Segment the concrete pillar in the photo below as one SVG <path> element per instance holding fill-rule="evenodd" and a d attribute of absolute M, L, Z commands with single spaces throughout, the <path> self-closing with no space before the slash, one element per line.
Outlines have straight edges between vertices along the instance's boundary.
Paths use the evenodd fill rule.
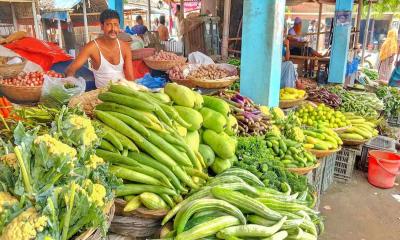
<path fill-rule="evenodd" d="M 89 31 L 87 17 L 86 4 L 86 0 L 82 0 L 83 12 L 84 28 L 84 35 L 85 43 L 88 43 L 90 41 L 89 36 Z"/>
<path fill-rule="evenodd" d="M 109 8 L 115 10 L 119 13 L 121 19 L 120 20 L 120 27 L 123 28 L 124 28 L 124 15 L 123 4 L 123 0 L 107 0 Z"/>
<path fill-rule="evenodd" d="M 335 14 L 345 11 L 350 14 L 349 18 L 350 24 L 338 24 L 335 16 L 334 23 L 333 39 L 332 46 L 331 57 L 330 61 L 328 82 L 333 83 L 344 83 L 347 63 L 349 45 L 351 28 L 351 16 L 353 4 L 353 0 L 337 0 Z"/>
<path fill-rule="evenodd" d="M 285 0 L 270 0 L 266 1 L 254 0 L 244 0 L 243 4 L 243 25 L 241 57 L 241 76 L 240 93 L 253 99 L 256 103 L 271 106 L 279 106 L 279 96 L 281 72 L 283 36 L 285 5 Z"/>

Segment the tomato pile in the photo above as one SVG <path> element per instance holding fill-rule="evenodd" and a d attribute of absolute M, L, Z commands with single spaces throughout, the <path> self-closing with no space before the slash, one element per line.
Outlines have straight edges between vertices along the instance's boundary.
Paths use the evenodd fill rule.
<path fill-rule="evenodd" d="M 51 70 L 52 71 L 42 72 L 38 72 L 40 71 L 25 73 L 21 74 L 16 77 L 3 79 L 1 80 L 0 78 L 0 84 L 3 85 L 24 86 L 31 86 L 29 87 L 38 86 L 42 86 L 44 81 L 44 75 L 47 75 L 51 77 L 61 78 L 62 74 L 56 72 Z"/>

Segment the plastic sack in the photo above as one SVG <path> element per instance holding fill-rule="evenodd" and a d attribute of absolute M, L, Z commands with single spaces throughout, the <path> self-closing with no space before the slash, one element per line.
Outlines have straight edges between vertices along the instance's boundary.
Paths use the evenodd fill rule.
<path fill-rule="evenodd" d="M 166 79 L 159 77 L 153 77 L 149 74 L 146 74 L 143 78 L 138 80 L 137 83 L 145 86 L 148 88 L 153 89 L 158 88 L 162 88 L 164 87 L 166 83 Z"/>
<path fill-rule="evenodd" d="M 192 64 L 214 64 L 214 61 L 208 56 L 202 53 L 197 51 L 197 52 L 190 53 L 188 57 L 188 62 Z"/>
<path fill-rule="evenodd" d="M 85 79 L 81 78 L 82 77 L 76 78 L 72 77 L 62 78 L 55 78 L 44 75 L 44 81 L 42 89 L 41 98 L 40 102 L 44 104 L 45 106 L 50 107 L 60 108 L 64 105 L 67 105 L 70 99 L 75 96 L 79 95 L 85 92 L 86 84 Z"/>

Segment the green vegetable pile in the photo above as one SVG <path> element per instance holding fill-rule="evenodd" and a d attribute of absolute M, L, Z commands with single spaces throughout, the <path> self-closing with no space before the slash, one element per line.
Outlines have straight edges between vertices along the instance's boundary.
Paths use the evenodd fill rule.
<path fill-rule="evenodd" d="M 400 115 L 400 93 L 398 89 L 398 88 L 391 87 L 385 86 L 381 86 L 377 89 L 376 93 L 377 97 L 383 101 L 384 105 L 384 115 L 389 118 L 392 117 L 396 117 Z"/>
<path fill-rule="evenodd" d="M 378 80 L 379 76 L 378 72 L 377 71 L 373 69 L 363 68 L 362 71 L 370 80 L 374 81 Z"/>
<path fill-rule="evenodd" d="M 379 117 L 379 112 L 384 109 L 384 105 L 382 101 L 373 93 L 352 91 L 348 91 L 340 87 L 333 87 L 328 90 L 338 95 L 342 99 L 342 103 L 339 110 L 343 112 L 352 112 L 356 114 L 365 118 L 375 118 Z"/>
<path fill-rule="evenodd" d="M 163 225 L 175 216 L 173 223 L 173 230 L 163 227 L 161 238 L 173 238 L 177 240 L 216 239 L 315 239 L 323 232 L 324 226 L 317 212 L 308 207 L 306 199 L 307 192 L 293 193 L 288 185 L 285 192 L 280 192 L 267 187 L 254 175 L 248 171 L 238 168 L 231 168 L 213 178 L 207 184 L 174 207 L 164 218 L 162 222 Z"/>
<path fill-rule="evenodd" d="M 0 161 L 0 220 L 0 228 L 1 236 L 5 239 L 70 239 L 91 228 L 99 228 L 105 236 L 108 226 L 104 210 L 108 209 L 114 197 L 113 192 L 120 183 L 109 171 L 109 165 L 101 158 L 95 155 L 95 150 L 99 143 L 100 139 L 91 122 L 87 117 L 75 114 L 65 107 L 56 116 L 49 129 L 45 126 L 28 129 L 20 122 L 14 127 L 12 139 L 2 140 L 1 150 L 3 155 Z"/>

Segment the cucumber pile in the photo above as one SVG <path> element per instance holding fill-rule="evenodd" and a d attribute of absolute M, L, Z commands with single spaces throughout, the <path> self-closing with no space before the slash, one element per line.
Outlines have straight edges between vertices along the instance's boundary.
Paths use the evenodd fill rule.
<path fill-rule="evenodd" d="M 323 232 L 323 224 L 317 212 L 308 207 L 305 200 L 307 192 L 292 194 L 290 188 L 284 193 L 265 187 L 256 176 L 249 172 L 238 168 L 231 168 L 213 179 L 200 189 L 178 204 L 166 215 L 162 222 L 163 226 L 174 217 L 173 228 L 164 227 L 161 238 L 183 240 L 208 239 L 315 239 Z"/>
<path fill-rule="evenodd" d="M 320 150 L 334 150 L 339 149 L 343 142 L 336 132 L 329 128 L 324 127 L 314 128 L 310 127 L 303 131 L 306 136 L 306 138 L 304 146 L 309 149 Z"/>
<path fill-rule="evenodd" d="M 237 122 L 231 118 L 229 105 L 224 101 L 215 97 L 203 96 L 186 87 L 175 84 L 167 84 L 163 92 L 155 93 L 133 90 L 128 87 L 119 85 L 111 85 L 108 91 L 98 96 L 102 103 L 96 106 L 94 113 L 103 126 L 104 136 L 97 154 L 104 159 L 112 164 L 110 169 L 113 174 L 124 180 L 124 184 L 116 191 L 117 197 L 123 197 L 128 201 L 126 210 L 132 211 L 141 205 L 153 209 L 166 209 L 174 207 L 191 189 L 198 189 L 208 179 L 207 168 L 210 167 L 215 173 L 219 173 L 231 167 L 235 160 Z M 154 201 L 145 201 L 152 198 Z M 153 205 L 147 202 L 156 202 Z"/>
<path fill-rule="evenodd" d="M 376 124 L 373 123 L 360 116 L 358 116 L 353 113 L 345 113 L 346 117 L 348 118 L 352 125 L 352 126 L 343 133 L 340 134 L 340 137 L 344 140 L 356 140 L 365 141 L 377 136 L 378 134 L 378 130 L 376 130 Z"/>

